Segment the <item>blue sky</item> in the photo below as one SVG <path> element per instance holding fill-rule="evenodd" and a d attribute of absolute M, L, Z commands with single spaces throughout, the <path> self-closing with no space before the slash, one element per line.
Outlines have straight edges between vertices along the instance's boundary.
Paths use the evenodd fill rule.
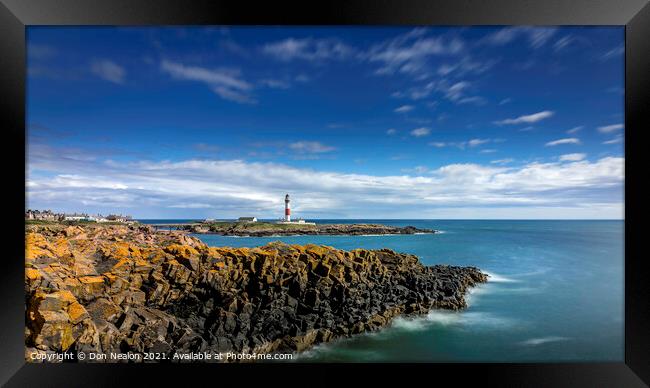
<path fill-rule="evenodd" d="M 619 27 L 351 27 L 347 28 L 217 27 L 28 27 L 27 117 L 28 132 L 27 207 L 62 211 L 121 212 L 141 218 L 229 218 L 247 215 L 270 219 L 282 216 L 283 194 L 292 193 L 294 214 L 307 218 L 622 218 L 624 174 L 624 29 Z"/>

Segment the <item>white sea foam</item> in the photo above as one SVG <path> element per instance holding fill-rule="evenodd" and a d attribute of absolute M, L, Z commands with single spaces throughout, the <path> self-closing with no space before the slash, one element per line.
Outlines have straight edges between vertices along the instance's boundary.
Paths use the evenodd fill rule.
<path fill-rule="evenodd" d="M 459 312 L 443 310 L 432 310 L 426 316 L 413 318 L 398 317 L 394 319 L 391 325 L 391 329 L 405 331 L 421 331 L 433 326 L 457 326 L 462 329 L 479 330 L 505 329 L 513 326 L 515 322 L 513 320 L 485 312 Z"/>
<path fill-rule="evenodd" d="M 467 290 L 465 297 L 466 302 L 468 306 L 472 306 L 477 304 L 478 296 L 489 294 L 493 293 L 495 290 L 493 286 L 488 284 L 479 284 Z"/>
<path fill-rule="evenodd" d="M 410 331 L 417 331 L 425 329 L 428 326 L 426 321 L 421 318 L 412 318 L 396 317 L 392 322 L 391 327 L 399 330 Z"/>
<path fill-rule="evenodd" d="M 555 336 L 547 336 L 549 337 L 533 338 L 519 342 L 520 345 L 527 346 L 536 346 L 552 342 L 565 341 L 569 339 L 570 338 L 565 337 Z"/>
<path fill-rule="evenodd" d="M 445 325 L 453 323 L 457 318 L 450 315 L 449 316 L 443 315 L 439 317 L 430 313 L 425 316 L 413 317 L 397 317 L 393 319 L 389 329 L 380 331 L 384 335 L 389 335 L 393 332 L 398 331 L 404 331 L 408 332 L 421 331 L 425 330 L 435 324 L 445 324 Z"/>
<path fill-rule="evenodd" d="M 507 329 L 514 326 L 518 323 L 511 318 L 509 318 L 493 314 L 494 313 L 474 312 L 470 312 L 465 314 L 465 321 L 464 323 L 473 328 L 486 329 Z"/>
<path fill-rule="evenodd" d="M 458 325 L 473 329 L 490 328 L 488 329 L 499 328 L 506 328 L 512 326 L 514 322 L 510 319 L 485 312 L 453 312 L 434 310 L 428 314 L 426 320 L 443 325 Z"/>
<path fill-rule="evenodd" d="M 424 319 L 428 322 L 445 326 L 461 323 L 464 318 L 462 317 L 463 313 L 449 311 L 439 310 L 433 310 L 428 313 Z"/>
<path fill-rule="evenodd" d="M 473 287 L 469 288 L 466 294 L 466 296 L 476 296 L 481 295 L 490 294 L 496 291 L 496 288 L 492 285 L 483 283 L 483 284 L 480 283 Z"/>
<path fill-rule="evenodd" d="M 505 283 L 512 283 L 519 282 L 519 280 L 514 279 L 510 278 L 494 273 L 486 271 L 482 271 L 489 276 L 488 278 L 488 282 Z"/>

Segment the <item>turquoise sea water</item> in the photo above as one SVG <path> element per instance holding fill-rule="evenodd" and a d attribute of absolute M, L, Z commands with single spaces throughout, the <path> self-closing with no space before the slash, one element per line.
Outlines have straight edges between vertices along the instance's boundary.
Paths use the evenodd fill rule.
<path fill-rule="evenodd" d="M 413 319 L 397 318 L 391 326 L 379 332 L 361 335 L 318 346 L 298 357 L 298 361 L 382 362 L 387 361 L 454 362 L 585 361 L 622 361 L 624 353 L 624 276 L 624 221 L 408 220 L 323 220 L 322 222 L 369 222 L 403 226 L 410 225 L 441 230 L 440 234 L 380 236 L 298 236 L 259 238 L 255 237 L 229 237 L 213 235 L 195 235 L 211 246 L 259 246 L 275 240 L 298 244 L 313 243 L 327 245 L 342 249 L 367 248 L 386 248 L 418 255 L 423 263 L 476 266 L 492 275 L 491 281 L 474 289 L 469 297 L 469 307 L 462 312 L 433 311 L 428 315 Z"/>

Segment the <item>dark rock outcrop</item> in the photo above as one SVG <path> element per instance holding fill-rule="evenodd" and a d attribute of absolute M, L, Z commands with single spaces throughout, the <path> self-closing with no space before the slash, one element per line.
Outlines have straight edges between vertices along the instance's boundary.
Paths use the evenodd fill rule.
<path fill-rule="evenodd" d="M 133 354 L 156 352 L 173 359 L 174 354 L 203 351 L 216 352 L 299 352 L 317 343 L 378 329 L 389 324 L 395 315 L 424 313 L 433 308 L 458 309 L 466 306 L 464 295 L 468 288 L 488 278 L 474 267 L 423 266 L 415 256 L 384 249 L 344 251 L 325 246 L 309 245 L 303 246 L 274 243 L 258 248 L 214 248 L 181 233 L 156 233 L 146 227 L 49 227 L 28 227 L 26 238 L 26 352 L 48 354 L 67 351 Z"/>
<path fill-rule="evenodd" d="M 196 233 L 208 233 L 219 234 L 229 236 L 245 236 L 260 237 L 275 236 L 298 235 L 379 235 L 402 234 L 414 234 L 418 233 L 429 234 L 436 233 L 436 230 L 426 229 L 421 229 L 411 226 L 402 227 L 377 224 L 281 224 L 267 222 L 239 223 L 224 222 L 204 225 L 187 225 L 184 230 Z"/>

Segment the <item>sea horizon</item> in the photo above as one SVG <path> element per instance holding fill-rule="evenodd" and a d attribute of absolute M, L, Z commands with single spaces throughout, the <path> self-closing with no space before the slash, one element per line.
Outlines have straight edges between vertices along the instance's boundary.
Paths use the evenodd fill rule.
<path fill-rule="evenodd" d="M 352 221 L 359 220 L 388 221 L 407 221 L 411 220 L 424 221 L 434 221 L 438 220 L 443 221 L 451 221 L 455 220 L 464 221 L 625 221 L 625 218 L 568 218 L 566 219 L 556 218 L 482 218 L 305 218 L 305 220 L 323 221 L 338 220 L 348 220 Z M 209 218 L 184 218 L 132 218 L 135 220 L 191 220 L 202 221 Z M 259 218 L 258 221 L 276 221 L 281 218 Z M 215 218 L 214 221 L 229 220 L 237 220 L 237 218 Z"/>

